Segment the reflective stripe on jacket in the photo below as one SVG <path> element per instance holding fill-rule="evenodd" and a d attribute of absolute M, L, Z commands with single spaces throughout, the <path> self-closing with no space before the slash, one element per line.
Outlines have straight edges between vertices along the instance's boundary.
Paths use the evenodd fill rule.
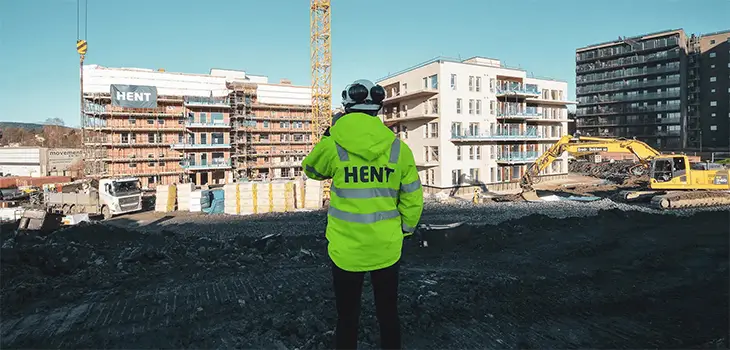
<path fill-rule="evenodd" d="M 351 113 L 342 117 L 331 129 L 331 136 L 322 139 L 302 163 L 306 176 L 316 179 L 332 178 L 327 228 L 328 250 L 330 257 L 337 266 L 348 271 L 372 271 L 390 266 L 400 259 L 403 236 L 413 233 L 422 213 L 423 205 L 423 193 L 412 152 L 406 144 L 398 139 L 379 119 L 360 113 Z"/>

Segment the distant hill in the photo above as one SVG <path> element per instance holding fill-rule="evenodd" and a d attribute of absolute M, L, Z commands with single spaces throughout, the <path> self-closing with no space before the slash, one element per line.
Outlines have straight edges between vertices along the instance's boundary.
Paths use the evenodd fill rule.
<path fill-rule="evenodd" d="M 44 124 L 36 123 L 11 122 L 4 122 L 0 121 L 0 128 L 4 129 L 7 128 L 18 128 L 27 130 L 32 131 L 37 131 L 42 130 L 45 125 Z M 62 128 L 75 129 L 70 127 L 64 126 L 61 126 Z"/>
<path fill-rule="evenodd" d="M 22 146 L 64 147 L 75 148 L 81 146 L 81 130 L 56 124 L 46 124 L 13 122 L 0 122 L 0 146 L 12 144 L 19 144 Z"/>

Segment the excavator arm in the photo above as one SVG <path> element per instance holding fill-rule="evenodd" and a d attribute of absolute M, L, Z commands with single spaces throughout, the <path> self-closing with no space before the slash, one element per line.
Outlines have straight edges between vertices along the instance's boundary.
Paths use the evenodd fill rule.
<path fill-rule="evenodd" d="M 574 155 L 581 155 L 602 152 L 629 153 L 635 155 L 643 166 L 648 167 L 652 158 L 660 155 L 660 152 L 643 142 L 631 139 L 619 139 L 592 137 L 573 137 L 566 135 L 553 145 L 530 166 L 521 179 L 520 185 L 524 193 L 527 192 L 534 192 L 533 185 L 535 178 L 566 151 Z"/>

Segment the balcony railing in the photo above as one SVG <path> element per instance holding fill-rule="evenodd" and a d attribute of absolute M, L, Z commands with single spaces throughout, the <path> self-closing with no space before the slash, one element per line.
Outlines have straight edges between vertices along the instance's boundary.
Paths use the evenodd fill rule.
<path fill-rule="evenodd" d="M 603 62 L 597 62 L 578 65 L 576 68 L 576 72 L 580 73 L 612 68 L 655 61 L 676 58 L 680 57 L 679 52 L 674 50 L 670 51 L 666 51 L 644 56 L 636 56 L 624 57 Z"/>
<path fill-rule="evenodd" d="M 678 104 L 672 104 L 670 105 L 663 105 L 643 106 L 631 107 L 627 106 L 609 107 L 591 107 L 583 109 L 579 109 L 575 112 L 577 116 L 600 115 L 620 114 L 627 113 L 655 112 L 664 111 L 679 111 L 681 106 Z"/>
<path fill-rule="evenodd" d="M 680 97 L 680 91 L 666 91 L 664 92 L 644 93 L 640 94 L 626 95 L 615 95 L 603 97 L 602 96 L 586 97 L 579 97 L 577 102 L 584 104 L 594 104 L 615 102 L 634 101 L 648 100 L 653 99 L 676 98 Z"/>
<path fill-rule="evenodd" d="M 560 136 L 549 136 L 539 130 L 535 127 L 529 127 L 522 130 L 516 128 L 514 129 L 509 128 L 507 129 L 499 129 L 493 132 L 485 133 L 468 133 L 470 132 L 462 133 L 452 132 L 451 139 L 454 140 L 480 140 L 503 139 L 513 139 L 517 140 L 524 139 L 533 139 L 554 138 Z"/>
<path fill-rule="evenodd" d="M 193 159 L 185 160 L 180 163 L 184 169 L 216 169 L 227 168 L 231 167 L 231 160 L 226 158 L 214 158 L 209 161 L 205 161 L 197 162 Z"/>
<path fill-rule="evenodd" d="M 581 119 L 578 119 L 576 123 L 577 127 L 596 127 L 619 126 L 641 125 L 644 124 L 681 124 L 681 118 L 648 118 L 645 119 L 626 121 L 619 120 L 615 121 L 597 121 Z"/>
<path fill-rule="evenodd" d="M 191 143 L 187 144 L 183 143 L 177 143 L 169 145 L 172 149 L 192 149 L 215 148 L 230 148 L 230 144 L 226 143 L 208 143 L 204 144 L 196 143 Z"/>
<path fill-rule="evenodd" d="M 497 155 L 497 160 L 504 162 L 531 162 L 537 159 L 539 155 L 537 151 L 530 151 L 522 152 L 516 151 L 514 152 L 502 152 Z"/>
<path fill-rule="evenodd" d="M 221 120 L 222 121 L 200 122 L 191 122 L 189 121 L 185 123 L 186 127 L 195 128 L 230 128 L 230 124 L 228 124 Z"/>
<path fill-rule="evenodd" d="M 524 84 L 513 82 L 499 82 L 496 88 L 496 94 L 511 94 L 534 95 L 540 95 L 537 85 L 528 84 Z"/>
<path fill-rule="evenodd" d="M 602 92 L 615 91 L 627 89 L 632 89 L 658 86 L 680 84 L 680 77 L 666 79 L 654 80 L 638 82 L 638 81 L 628 83 L 626 82 L 620 82 L 606 83 L 598 85 L 593 85 L 577 87 L 577 93 L 580 94 L 597 93 Z"/>
<path fill-rule="evenodd" d="M 680 70 L 680 65 L 678 64 L 672 64 L 668 66 L 645 68 L 630 68 L 622 70 L 605 72 L 603 73 L 594 73 L 585 75 L 577 76 L 576 82 L 579 83 L 594 82 L 606 80 L 653 74 L 662 73 L 675 72 Z"/>
<path fill-rule="evenodd" d="M 187 106 L 200 106 L 223 107 L 230 107 L 230 103 L 228 97 L 205 97 L 189 96 L 185 98 L 184 104 Z"/>
<path fill-rule="evenodd" d="M 576 61 L 578 62 L 602 58 L 608 58 L 642 51 L 656 49 L 666 47 L 672 47 L 677 45 L 679 41 L 677 37 L 670 37 L 672 38 L 660 39 L 658 41 L 648 40 L 643 42 L 639 42 L 635 45 L 617 46 L 613 46 L 601 49 L 591 51 L 583 52 L 576 54 Z"/>
<path fill-rule="evenodd" d="M 498 111 L 497 114 L 498 117 L 509 118 L 541 118 L 543 114 L 537 111 L 537 107 L 527 107 L 523 109 L 521 108 L 506 108 Z"/>

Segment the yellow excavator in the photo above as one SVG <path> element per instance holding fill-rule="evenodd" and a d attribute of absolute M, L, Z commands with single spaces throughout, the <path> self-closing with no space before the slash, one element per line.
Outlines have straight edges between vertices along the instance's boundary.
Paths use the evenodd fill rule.
<path fill-rule="evenodd" d="M 534 178 L 565 152 L 575 155 L 582 155 L 600 152 L 614 152 L 631 153 L 638 158 L 639 164 L 629 171 L 635 174 L 645 173 L 648 169 L 649 179 L 649 190 L 623 191 L 621 197 L 628 202 L 645 200 L 651 202 L 653 206 L 663 209 L 702 207 L 722 205 L 730 205 L 730 171 L 719 164 L 700 162 L 690 162 L 686 155 L 662 154 L 645 143 L 634 139 L 616 139 L 565 135 L 531 165 L 521 179 L 522 197 L 529 201 L 539 199 L 533 187 Z"/>

